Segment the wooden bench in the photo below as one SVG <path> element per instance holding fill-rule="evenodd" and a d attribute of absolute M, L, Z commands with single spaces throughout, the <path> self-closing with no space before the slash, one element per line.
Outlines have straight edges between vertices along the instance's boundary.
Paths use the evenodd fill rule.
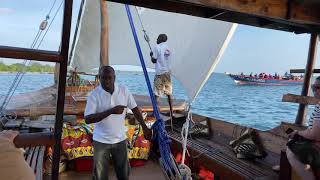
<path fill-rule="evenodd" d="M 270 166 L 266 164 L 262 161 L 253 162 L 245 160 L 237 159 L 234 154 L 230 149 L 230 148 L 225 146 L 220 143 L 213 142 L 212 140 L 203 140 L 207 142 L 205 142 L 189 138 L 187 148 L 188 146 L 189 153 L 196 157 L 192 160 L 194 164 L 197 164 L 205 167 L 208 169 L 213 171 L 214 173 L 223 177 L 228 177 L 228 179 L 277 179 L 278 174 L 272 171 Z M 173 142 L 171 145 L 174 149 L 178 149 L 182 150 L 180 143 L 182 140 L 180 134 L 175 132 L 168 132 L 170 137 Z"/>
<path fill-rule="evenodd" d="M 198 123 L 206 122 L 209 127 L 209 137 L 191 138 L 188 139 L 188 149 L 190 153 L 197 157 L 195 160 L 208 167 L 205 168 L 213 171 L 216 175 L 220 175 L 222 177 L 228 177 L 228 179 L 278 179 L 279 174 L 271 169 L 275 165 L 280 164 L 280 153 L 283 148 L 284 150 L 287 140 L 285 130 L 289 127 L 294 128 L 283 123 L 278 127 L 268 131 L 262 131 L 256 130 L 269 156 L 261 160 L 257 159 L 254 161 L 245 160 L 236 158 L 235 154 L 229 144 L 229 142 L 239 136 L 246 128 L 226 122 L 198 115 L 193 114 L 193 120 Z M 184 122 L 182 119 L 180 123 L 175 122 L 176 127 L 174 128 L 178 132 L 173 132 L 167 131 L 172 140 L 172 149 L 177 149 L 181 152 L 181 139 L 180 135 L 181 127 Z"/>
<path fill-rule="evenodd" d="M 45 146 L 38 146 L 34 147 L 29 147 L 25 148 L 25 155 L 24 153 L 25 159 L 26 161 L 29 165 L 34 171 L 36 178 L 36 180 L 42 180 L 43 176 L 43 165 L 45 150 Z"/>

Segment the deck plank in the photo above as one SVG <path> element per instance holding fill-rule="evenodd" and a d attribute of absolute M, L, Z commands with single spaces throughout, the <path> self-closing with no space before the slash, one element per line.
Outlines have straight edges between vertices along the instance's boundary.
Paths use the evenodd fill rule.
<path fill-rule="evenodd" d="M 31 147 L 27 147 L 23 150 L 26 151 L 24 153 L 24 157 L 26 161 L 29 154 L 30 148 Z"/>
<path fill-rule="evenodd" d="M 218 163 L 220 163 L 224 166 L 229 169 L 233 172 L 240 174 L 248 179 L 265 178 L 276 178 L 278 175 L 274 172 L 273 172 L 271 168 L 266 162 L 260 161 L 253 162 L 245 160 L 237 159 L 230 146 L 228 145 L 228 138 L 220 136 L 221 137 L 217 137 L 209 139 L 200 138 L 196 139 L 188 139 L 188 147 L 199 150 L 205 155 L 208 156 Z M 179 133 L 175 132 L 168 132 L 169 136 L 174 139 L 181 142 L 181 138 Z M 227 142 L 222 142 L 223 138 Z M 214 140 L 219 139 L 219 142 Z"/>
<path fill-rule="evenodd" d="M 157 161 L 152 160 L 148 160 L 144 166 L 138 167 L 132 167 L 130 171 L 130 180 L 142 180 L 153 179 L 160 180 L 165 179 L 163 175 L 159 165 Z M 90 172 L 83 172 L 67 171 L 62 173 L 61 172 L 59 179 L 62 180 L 91 180 L 92 178 L 92 173 Z M 109 180 L 115 180 L 117 179 L 114 171 L 112 167 L 109 170 Z M 50 179 L 47 175 L 44 179 Z"/>
<path fill-rule="evenodd" d="M 31 147 L 28 152 L 27 156 L 27 160 L 26 160 L 29 165 L 31 164 L 31 161 L 34 153 L 35 147 Z"/>
<path fill-rule="evenodd" d="M 38 156 L 40 148 L 38 145 L 37 147 L 35 147 L 32 159 L 30 166 L 35 172 L 36 163 L 37 165 Z"/>
<path fill-rule="evenodd" d="M 41 146 L 39 150 L 38 161 L 37 160 L 36 176 L 36 180 L 42 180 L 43 176 L 43 163 L 45 151 L 45 146 Z"/>

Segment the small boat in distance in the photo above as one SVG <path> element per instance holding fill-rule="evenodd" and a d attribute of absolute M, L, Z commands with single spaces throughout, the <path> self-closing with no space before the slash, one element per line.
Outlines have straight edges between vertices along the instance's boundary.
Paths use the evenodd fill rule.
<path fill-rule="evenodd" d="M 234 81 L 236 84 L 241 85 L 254 85 L 273 86 L 283 86 L 298 85 L 302 85 L 304 80 L 303 81 L 303 76 L 295 76 L 286 73 L 284 76 L 274 75 L 266 75 L 268 74 L 260 73 L 259 75 L 255 75 L 249 74 L 251 75 L 245 75 L 242 73 L 239 75 L 232 74 L 228 73 L 225 74 L 229 76 L 234 80 Z"/>

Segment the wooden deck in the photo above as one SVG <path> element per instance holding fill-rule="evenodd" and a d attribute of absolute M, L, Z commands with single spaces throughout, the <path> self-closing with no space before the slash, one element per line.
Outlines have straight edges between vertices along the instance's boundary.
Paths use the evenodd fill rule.
<path fill-rule="evenodd" d="M 156 161 L 152 160 L 149 160 L 144 166 L 138 167 L 132 167 L 131 169 L 130 176 L 130 180 L 147 180 L 151 179 L 158 180 L 165 179 L 163 175 L 159 165 Z M 61 173 L 59 177 L 60 180 L 92 180 L 92 173 L 88 172 L 83 172 L 68 171 Z M 111 167 L 109 170 L 109 180 L 117 180 L 114 170 Z M 46 180 L 51 178 L 47 175 L 44 179 Z"/>

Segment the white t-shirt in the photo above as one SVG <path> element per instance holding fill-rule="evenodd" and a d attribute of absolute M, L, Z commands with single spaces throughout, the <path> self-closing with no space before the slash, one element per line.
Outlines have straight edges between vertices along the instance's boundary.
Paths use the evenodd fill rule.
<path fill-rule="evenodd" d="M 157 75 L 160 75 L 165 73 L 170 72 L 171 67 L 171 52 L 168 47 L 165 41 L 161 43 L 156 45 L 153 51 L 153 58 L 156 59 L 157 59 L 157 61 L 155 65 L 155 71 Z"/>
<path fill-rule="evenodd" d="M 98 113 L 105 111 L 119 105 L 127 106 L 127 108 L 132 109 L 136 107 L 137 105 L 132 95 L 126 87 L 121 85 L 117 86 L 115 83 L 115 88 L 113 94 L 111 94 L 103 89 L 101 85 L 97 87 L 92 91 L 88 97 L 85 111 L 84 115 L 86 116 L 91 114 Z M 122 114 L 113 114 L 94 124 L 93 139 L 95 141 L 108 144 L 114 144 L 122 141 L 126 139 L 125 126 L 125 122 L 126 108 Z"/>

